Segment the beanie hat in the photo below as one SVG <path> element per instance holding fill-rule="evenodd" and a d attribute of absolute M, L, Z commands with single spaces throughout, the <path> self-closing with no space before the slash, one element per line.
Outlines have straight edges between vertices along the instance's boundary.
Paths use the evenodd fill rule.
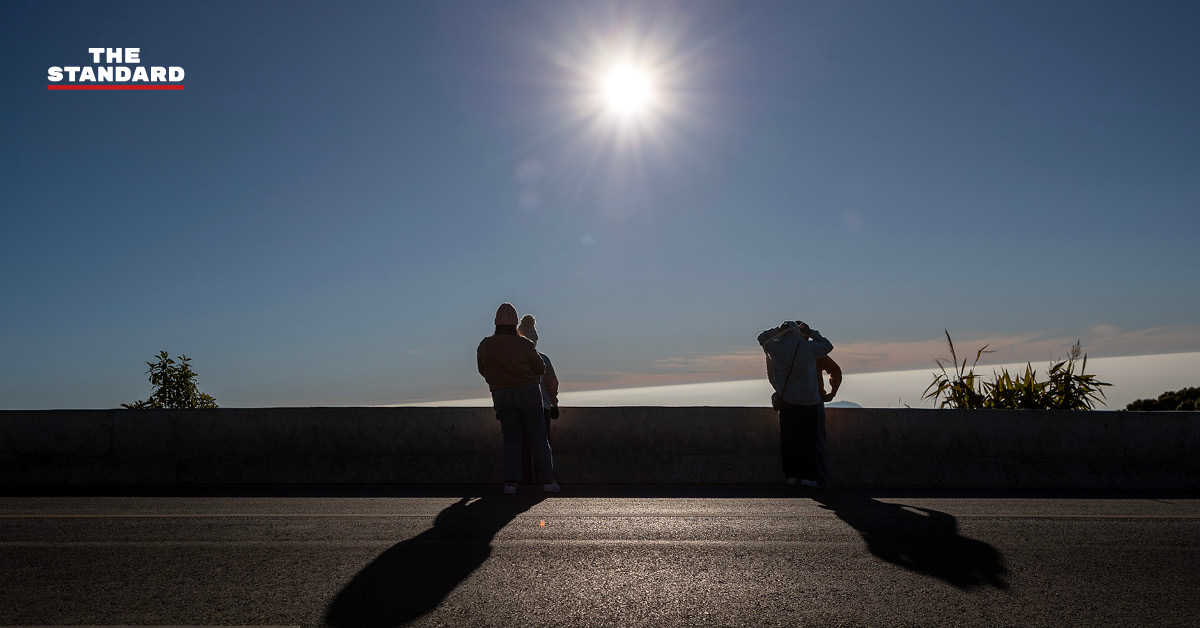
<path fill-rule="evenodd" d="M 532 341 L 535 345 L 537 344 L 538 336 L 535 326 L 536 322 L 534 316 L 530 314 L 527 314 L 522 317 L 518 330 L 521 335 Z"/>
<path fill-rule="evenodd" d="M 495 325 L 516 325 L 518 322 L 518 317 L 516 309 L 512 304 L 505 302 L 497 309 L 495 320 Z"/>

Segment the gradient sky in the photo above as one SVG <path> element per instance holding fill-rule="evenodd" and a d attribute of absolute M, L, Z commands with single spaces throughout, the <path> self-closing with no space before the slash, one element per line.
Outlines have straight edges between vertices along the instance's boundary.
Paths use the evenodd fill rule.
<path fill-rule="evenodd" d="M 202 389 L 224 406 L 365 405 L 485 396 L 473 356 L 501 301 L 538 316 L 542 349 L 553 357 L 565 391 L 737 380 L 763 376 L 756 333 L 787 318 L 806 320 L 831 339 L 849 373 L 932 367 L 947 327 L 963 349 L 993 342 L 996 363 L 1049 360 L 1079 337 L 1092 357 L 1200 351 L 1200 81 L 1200 6 L 1193 2 L 368 2 L 0 3 L 3 97 L 0 101 L 0 408 L 111 407 L 149 395 L 144 363 L 160 350 L 191 355 Z M 141 48 L 143 64 L 184 66 L 186 90 L 167 92 L 48 92 L 48 67 L 88 64 L 94 46 Z M 617 60 L 640 64 L 655 78 L 659 107 L 643 116 L 619 119 L 597 103 L 598 76 Z"/>

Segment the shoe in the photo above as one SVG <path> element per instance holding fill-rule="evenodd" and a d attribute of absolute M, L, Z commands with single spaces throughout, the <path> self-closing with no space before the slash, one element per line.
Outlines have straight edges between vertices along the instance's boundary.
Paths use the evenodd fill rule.
<path fill-rule="evenodd" d="M 793 477 L 788 477 L 790 478 L 787 478 L 786 482 L 788 486 L 796 486 L 798 482 L 798 479 Z"/>
<path fill-rule="evenodd" d="M 544 492 L 549 493 L 560 493 L 562 489 L 556 481 L 544 484 L 543 488 Z"/>
<path fill-rule="evenodd" d="M 517 483 L 509 482 L 505 484 L 503 490 L 504 494 L 511 495 L 516 494 L 518 485 Z"/>
<path fill-rule="evenodd" d="M 799 482 L 802 486 L 808 487 L 812 487 L 814 488 L 818 486 L 818 484 L 816 481 L 804 479 L 800 479 Z"/>

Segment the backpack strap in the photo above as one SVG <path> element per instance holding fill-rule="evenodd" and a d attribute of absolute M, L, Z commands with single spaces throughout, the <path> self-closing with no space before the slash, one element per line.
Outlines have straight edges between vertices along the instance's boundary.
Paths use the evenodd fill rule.
<path fill-rule="evenodd" d="M 797 356 L 799 347 L 799 342 L 798 342 L 793 354 L 793 356 L 788 368 L 787 373 L 782 383 L 777 382 L 775 388 L 775 392 L 780 395 L 780 399 L 782 400 L 782 394 L 781 387 L 786 388 L 787 383 L 790 378 L 790 373 L 794 366 L 795 360 Z M 803 343 L 803 338 L 799 341 Z"/>

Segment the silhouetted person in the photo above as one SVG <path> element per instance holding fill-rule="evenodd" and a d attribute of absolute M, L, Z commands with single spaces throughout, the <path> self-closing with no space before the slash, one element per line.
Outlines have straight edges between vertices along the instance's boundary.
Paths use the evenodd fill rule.
<path fill-rule="evenodd" d="M 559 382 L 550 359 L 546 354 L 539 351 L 540 356 L 544 363 L 546 368 L 541 380 L 541 392 L 543 413 L 548 443 L 550 440 L 550 431 L 551 421 L 559 417 L 558 398 Z M 536 330 L 536 318 L 530 314 L 526 314 L 521 319 L 518 329 L 518 333 L 533 342 L 536 348 L 538 341 L 538 334 Z M 527 439 L 523 444 L 522 463 L 523 480 L 530 482 L 534 481 L 534 466 L 532 462 L 531 448 Z"/>
<path fill-rule="evenodd" d="M 818 332 L 801 321 L 786 321 L 779 326 L 764 331 L 757 337 L 769 360 L 768 379 L 776 389 L 780 428 L 781 452 L 784 473 L 789 485 L 823 486 L 828 484 L 828 472 L 826 460 L 824 405 L 822 399 L 822 389 L 818 381 L 817 360 L 829 354 L 834 346 Z"/>
<path fill-rule="evenodd" d="M 532 342 L 517 333 L 518 315 L 511 303 L 504 303 L 497 309 L 494 335 L 483 338 L 477 350 L 478 371 L 488 383 L 497 417 L 501 424 L 503 434 L 505 494 L 515 494 L 521 475 L 522 443 L 528 438 L 537 470 L 544 482 L 544 491 L 556 493 L 562 491 L 555 479 L 552 455 L 548 440 L 542 412 L 541 382 L 546 366 Z"/>

